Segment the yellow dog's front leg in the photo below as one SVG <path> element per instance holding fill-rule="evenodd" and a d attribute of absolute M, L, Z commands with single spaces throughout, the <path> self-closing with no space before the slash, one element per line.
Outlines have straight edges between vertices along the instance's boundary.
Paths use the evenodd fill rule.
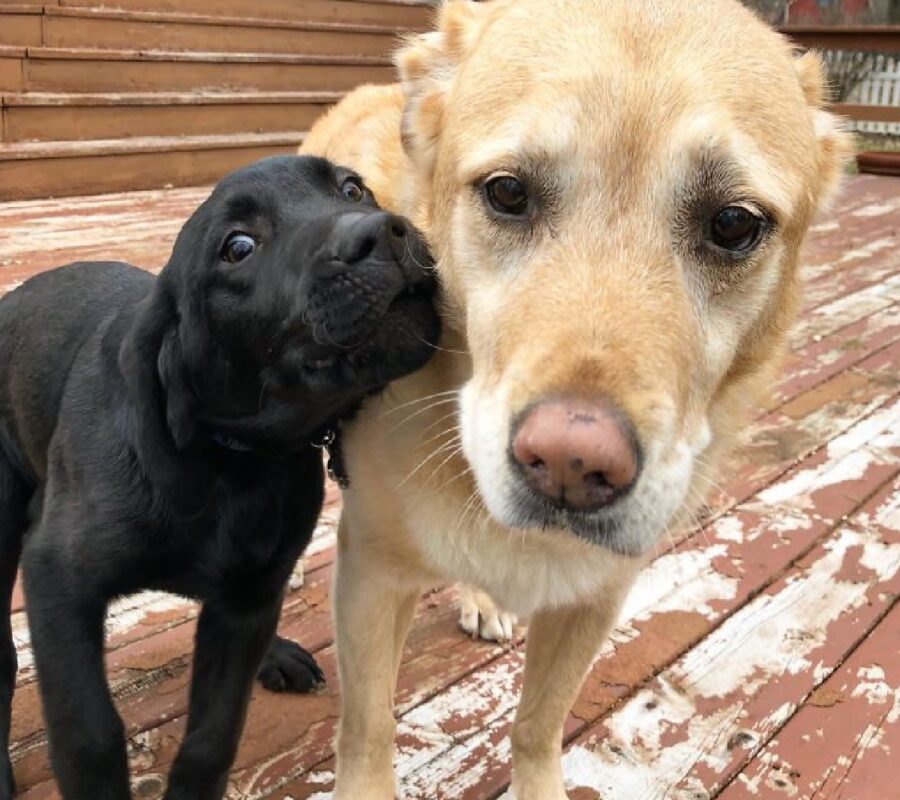
<path fill-rule="evenodd" d="M 625 593 L 624 588 L 618 595 L 606 597 L 592 605 L 538 612 L 532 619 L 529 627 L 523 692 L 511 735 L 513 767 L 512 795 L 517 800 L 567 800 L 560 762 L 563 726 L 588 670 L 616 620 L 622 597 Z"/>
<path fill-rule="evenodd" d="M 341 718 L 337 740 L 337 767 L 334 800 L 394 800 L 396 791 L 393 764 L 395 724 L 393 700 L 404 641 L 420 594 L 419 590 L 399 580 L 361 540 L 352 538 L 343 519 L 340 533 L 334 599 L 337 651 L 339 665 L 341 700 Z"/>

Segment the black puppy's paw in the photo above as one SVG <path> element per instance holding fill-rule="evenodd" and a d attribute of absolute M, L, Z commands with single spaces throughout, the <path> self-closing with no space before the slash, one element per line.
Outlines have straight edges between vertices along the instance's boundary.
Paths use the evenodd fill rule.
<path fill-rule="evenodd" d="M 311 654 L 294 642 L 276 636 L 266 654 L 258 674 L 258 679 L 266 689 L 275 692 L 307 693 L 318 690 L 326 683 L 324 675 Z"/>
<path fill-rule="evenodd" d="M 0 800 L 12 800 L 16 792 L 16 788 L 13 776 L 12 767 L 8 757 L 6 753 L 0 753 Z"/>

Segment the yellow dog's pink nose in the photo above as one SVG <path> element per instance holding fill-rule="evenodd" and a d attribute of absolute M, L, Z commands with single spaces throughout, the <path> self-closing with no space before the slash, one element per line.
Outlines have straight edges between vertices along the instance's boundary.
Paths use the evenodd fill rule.
<path fill-rule="evenodd" d="M 588 401 L 571 398 L 560 398 L 538 403 L 523 418 L 513 436 L 512 455 L 529 487 L 556 505 L 575 511 L 594 511 L 610 504 L 630 488 L 636 480 L 640 469 L 640 450 L 631 425 L 620 411 L 605 401 Z"/>

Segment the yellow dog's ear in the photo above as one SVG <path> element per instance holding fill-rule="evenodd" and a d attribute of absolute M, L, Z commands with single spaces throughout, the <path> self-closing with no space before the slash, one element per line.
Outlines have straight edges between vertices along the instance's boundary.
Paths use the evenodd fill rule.
<path fill-rule="evenodd" d="M 824 109 L 827 103 L 827 82 L 822 58 L 813 51 L 809 51 L 795 59 L 795 66 L 800 85 L 813 117 L 813 124 L 819 146 L 818 155 L 818 172 L 819 178 L 815 203 L 818 208 L 826 207 L 835 195 L 839 187 L 844 166 L 854 153 L 854 138 L 844 127 L 840 118 Z"/>
<path fill-rule="evenodd" d="M 433 166 L 443 120 L 445 101 L 460 62 L 474 46 L 490 15 L 490 4 L 476 3 L 469 0 L 449 0 L 441 6 L 435 31 L 411 37 L 395 58 L 406 100 L 403 118 L 403 140 L 406 151 L 419 167 L 430 171 Z"/>

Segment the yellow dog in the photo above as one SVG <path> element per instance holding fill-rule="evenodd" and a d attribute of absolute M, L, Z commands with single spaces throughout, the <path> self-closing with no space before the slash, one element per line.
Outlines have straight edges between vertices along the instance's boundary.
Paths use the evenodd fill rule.
<path fill-rule="evenodd" d="M 566 797 L 559 761 L 563 721 L 645 555 L 700 495 L 757 390 L 765 385 L 795 305 L 798 250 L 814 214 L 836 185 L 849 142 L 823 107 L 821 66 L 814 54 L 796 58 L 787 42 L 734 0 L 497 0 L 487 3 L 449 2 L 443 6 L 436 31 L 411 39 L 399 55 L 400 86 L 359 89 L 314 128 L 304 149 L 355 168 L 385 207 L 411 217 L 425 233 L 437 259 L 448 332 L 434 361 L 369 407 L 346 433 L 346 452 L 353 480 L 341 525 L 335 606 L 343 706 L 338 743 L 337 800 L 394 798 L 392 698 L 404 639 L 421 588 L 449 578 L 472 584 L 511 612 L 530 619 L 524 690 L 512 734 L 513 787 L 517 800 L 560 800 Z"/>

